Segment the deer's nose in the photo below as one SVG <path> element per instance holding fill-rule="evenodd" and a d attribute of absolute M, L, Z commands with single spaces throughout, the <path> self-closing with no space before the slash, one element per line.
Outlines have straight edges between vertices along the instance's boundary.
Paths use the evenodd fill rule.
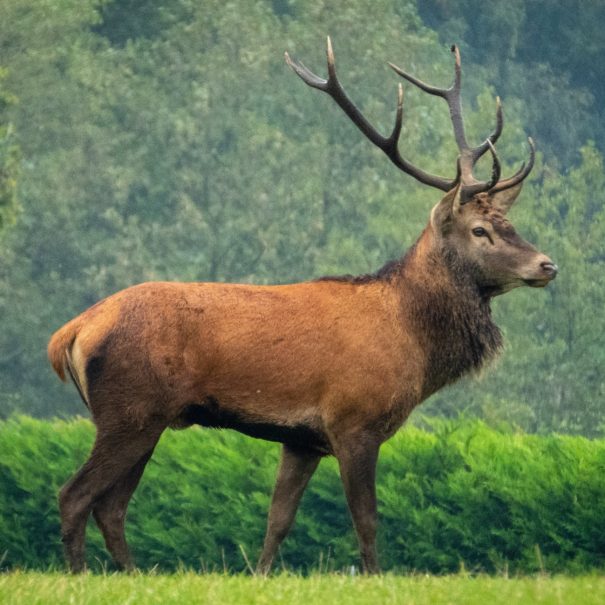
<path fill-rule="evenodd" d="M 549 260 L 548 261 L 544 261 L 540 263 L 541 271 L 550 279 L 554 279 L 558 272 L 558 266 L 554 263 Z"/>

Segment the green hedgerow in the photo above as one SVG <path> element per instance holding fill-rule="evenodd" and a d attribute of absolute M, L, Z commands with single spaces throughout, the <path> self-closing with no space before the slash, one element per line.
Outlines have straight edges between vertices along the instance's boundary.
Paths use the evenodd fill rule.
<path fill-rule="evenodd" d="M 477 421 L 438 422 L 431 431 L 409 426 L 382 447 L 378 471 L 379 522 L 379 549 L 384 570 L 447 573 L 464 568 L 471 571 L 529 573 L 540 571 L 575 573 L 602 568 L 605 562 L 605 441 L 557 435 L 542 436 L 496 431 Z M 241 570 L 246 567 L 245 556 L 254 562 L 261 546 L 280 446 L 251 439 L 232 432 L 193 428 L 186 431 L 166 431 L 130 504 L 126 533 L 140 568 L 170 571 L 182 567 L 204 570 Z M 0 423 L 0 557 L 3 567 L 45 569 L 62 564 L 56 496 L 58 489 L 85 460 L 92 444 L 95 429 L 87 419 L 43 421 L 21 416 Z M 339 570 L 358 564 L 357 547 L 334 459 L 323 460 L 302 501 L 295 526 L 280 551 L 284 567 L 304 571 L 315 569 Z M 99 530 L 90 522 L 86 549 L 91 567 L 110 565 Z"/>

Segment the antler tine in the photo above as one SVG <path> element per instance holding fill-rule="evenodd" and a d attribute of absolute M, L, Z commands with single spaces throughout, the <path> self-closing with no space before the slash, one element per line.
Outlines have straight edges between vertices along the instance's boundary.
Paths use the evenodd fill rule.
<path fill-rule="evenodd" d="M 494 130 L 482 144 L 473 149 L 473 162 L 475 163 L 489 148 L 489 141 L 494 145 L 502 133 L 503 127 L 503 114 L 501 101 L 499 95 L 496 98 L 496 126 Z"/>
<path fill-rule="evenodd" d="M 297 63 L 292 60 L 287 52 L 285 52 L 285 61 L 306 84 L 312 87 L 323 91 L 327 91 L 327 80 L 318 77 L 301 63 Z"/>
<path fill-rule="evenodd" d="M 458 46 L 454 44 L 451 46 L 450 51 L 454 53 L 455 59 L 454 69 L 455 73 L 455 77 L 454 82 L 451 88 L 459 93 L 461 89 L 461 77 L 462 73 L 461 68 L 461 59 L 460 52 Z"/>
<path fill-rule="evenodd" d="M 312 72 L 301 63 L 292 60 L 286 51 L 285 58 L 287 63 L 306 84 L 329 94 L 364 135 L 375 145 L 380 148 L 395 165 L 421 182 L 447 192 L 456 184 L 454 180 L 430 174 L 415 166 L 401 156 L 398 150 L 398 142 L 402 126 L 403 88 L 400 86 L 398 90 L 398 100 L 395 124 L 392 133 L 387 137 L 383 137 L 367 120 L 346 94 L 337 77 L 333 50 L 331 40 L 327 37 L 327 46 L 328 80 L 321 78 Z"/>
<path fill-rule="evenodd" d="M 444 89 L 433 86 L 426 83 L 419 79 L 418 79 L 404 71 L 393 63 L 389 62 L 388 61 L 388 65 L 397 73 L 405 79 L 419 88 L 425 92 L 432 95 L 441 97 L 442 98 L 446 98 L 447 90 L 449 89 Z"/>
<path fill-rule="evenodd" d="M 395 122 L 393 130 L 389 138 L 391 142 L 395 149 L 397 148 L 397 144 L 401 133 L 403 116 L 403 87 L 399 82 L 398 87 L 398 96 Z"/>
<path fill-rule="evenodd" d="M 492 192 L 498 192 L 512 187 L 522 182 L 530 173 L 535 163 L 535 145 L 532 138 L 528 136 L 528 142 L 530 149 L 530 157 L 527 166 L 524 162 L 519 170 L 513 176 L 498 182 L 489 190 Z"/>
<path fill-rule="evenodd" d="M 472 199 L 475 194 L 487 191 L 493 191 L 499 180 L 501 175 L 501 164 L 494 146 L 488 138 L 486 142 L 488 148 L 492 155 L 492 174 L 489 182 L 480 182 L 473 184 L 464 186 L 462 191 L 461 200 L 461 204 L 465 204 Z"/>
<path fill-rule="evenodd" d="M 456 45 L 452 45 L 450 50 L 455 55 L 454 78 L 454 83 L 448 88 L 440 88 L 429 85 L 409 74 L 400 68 L 391 63 L 388 63 L 392 69 L 401 76 L 424 91 L 432 95 L 441 97 L 447 102 L 454 131 L 454 136 L 460 152 L 464 157 L 470 149 L 466 140 L 462 115 L 460 94 L 461 90 L 461 59 L 459 50 Z"/>

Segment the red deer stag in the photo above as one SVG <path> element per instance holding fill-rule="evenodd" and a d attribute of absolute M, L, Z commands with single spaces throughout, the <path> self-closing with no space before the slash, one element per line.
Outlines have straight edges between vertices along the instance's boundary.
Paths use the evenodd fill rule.
<path fill-rule="evenodd" d="M 530 160 L 512 177 L 500 180 L 500 165 L 493 146 L 504 125 L 498 101 L 496 130 L 478 147 L 469 147 L 465 135 L 460 102 L 461 69 L 459 52 L 455 46 L 455 80 L 448 90 L 429 86 L 392 65 L 397 73 L 426 92 L 447 100 L 459 153 L 456 177 L 450 179 L 427 174 L 402 157 L 397 147 L 402 124 L 402 88 L 400 84 L 394 131 L 387 138 L 380 135 L 353 104 L 337 80 L 333 52 L 328 38 L 328 80 L 320 78 L 285 54 L 287 63 L 306 84 L 328 93 L 369 140 L 384 151 L 393 164 L 418 180 L 446 193 L 432 210 L 427 227 L 405 255 L 371 275 L 323 278 L 308 282 L 278 286 L 207 283 L 144 283 L 121 291 L 94 305 L 56 332 L 47 347 L 51 364 L 62 380 L 68 372 L 90 412 L 98 432 L 89 459 L 59 492 L 62 538 L 69 567 L 75 572 L 85 568 L 85 526 L 91 511 L 119 568 L 133 568 L 124 533 L 126 507 L 162 432 L 168 427 L 202 426 L 234 429 L 251 436 L 282 443 L 282 453 L 258 570 L 267 574 L 277 549 L 291 526 L 302 494 L 323 455 L 336 456 L 359 543 L 364 572 L 377 572 L 375 470 L 380 445 L 395 433 L 415 407 L 435 391 L 492 360 L 501 347 L 501 335 L 490 314 L 490 299 L 519 286 L 545 287 L 556 275 L 557 266 L 517 234 L 506 216 L 533 164 L 535 152 L 530 138 Z M 489 150 L 493 159 L 490 180 L 481 182 L 472 175 L 475 162 Z"/>

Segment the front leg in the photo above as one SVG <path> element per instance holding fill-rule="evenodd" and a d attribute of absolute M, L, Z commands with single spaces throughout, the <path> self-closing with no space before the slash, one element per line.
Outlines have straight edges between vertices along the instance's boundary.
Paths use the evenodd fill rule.
<path fill-rule="evenodd" d="M 257 565 L 257 573 L 267 574 L 270 570 L 273 559 L 280 544 L 286 536 L 293 522 L 302 495 L 320 460 L 320 456 L 306 450 L 292 448 L 288 445 L 284 445 L 268 519 L 267 530 L 262 553 Z"/>
<path fill-rule="evenodd" d="M 348 504 L 359 542 L 363 573 L 380 573 L 376 549 L 376 524 L 377 510 L 375 482 L 376 478 L 376 467 L 379 449 L 379 443 L 371 437 L 355 435 L 342 440 L 337 449 L 336 454 L 339 464 L 340 472 Z"/>

